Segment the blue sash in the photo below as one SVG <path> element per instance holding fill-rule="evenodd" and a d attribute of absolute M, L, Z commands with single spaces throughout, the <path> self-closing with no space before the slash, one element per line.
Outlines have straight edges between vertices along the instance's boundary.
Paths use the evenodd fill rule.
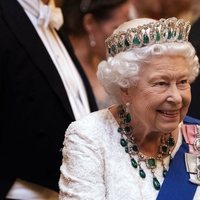
<path fill-rule="evenodd" d="M 185 124 L 196 124 L 200 125 L 200 120 L 196 118 L 194 118 L 190 116 L 187 115 L 184 119 L 183 122 Z"/>
<path fill-rule="evenodd" d="M 185 161 L 185 152 L 189 152 L 188 146 L 184 140 L 183 142 L 175 156 L 171 161 L 169 171 L 168 171 L 164 181 L 158 195 L 157 200 L 192 200 L 194 196 L 195 192 L 197 188 L 197 184 L 192 184 L 194 183 L 189 182 L 189 174 L 186 170 Z"/>

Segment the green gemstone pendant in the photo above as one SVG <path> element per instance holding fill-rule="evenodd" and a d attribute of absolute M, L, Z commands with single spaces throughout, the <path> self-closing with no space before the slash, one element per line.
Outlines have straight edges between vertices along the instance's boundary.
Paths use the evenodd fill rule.
<path fill-rule="evenodd" d="M 147 159 L 146 160 L 146 165 L 148 169 L 152 169 L 156 168 L 156 159 L 152 157 L 151 157 Z"/>
<path fill-rule="evenodd" d="M 131 163 L 134 168 L 137 168 L 138 165 L 134 158 L 131 158 Z"/>
<path fill-rule="evenodd" d="M 160 184 L 156 177 L 154 175 L 153 180 L 153 185 L 156 190 L 159 190 L 160 188 Z"/>
<path fill-rule="evenodd" d="M 129 150 L 128 146 L 125 146 L 125 152 L 128 153 L 129 151 Z"/>
<path fill-rule="evenodd" d="M 131 130 L 132 129 L 128 126 L 124 128 L 126 133 L 129 133 Z"/>
<path fill-rule="evenodd" d="M 121 138 L 120 142 L 121 146 L 125 147 L 126 145 L 127 147 L 127 143 L 125 139 Z"/>
<path fill-rule="evenodd" d="M 167 142 L 168 142 L 169 147 L 173 147 L 175 144 L 174 138 L 170 137 Z"/>
<path fill-rule="evenodd" d="M 128 115 L 127 113 L 124 119 L 124 122 L 127 123 L 131 122 L 131 116 L 128 112 Z"/>
<path fill-rule="evenodd" d="M 120 133 L 121 133 L 123 129 L 120 127 L 119 127 L 117 131 Z"/>
<path fill-rule="evenodd" d="M 139 172 L 140 177 L 144 179 L 146 176 L 146 175 L 143 169 L 141 168 L 140 167 Z"/>
<path fill-rule="evenodd" d="M 132 147 L 132 149 L 134 152 L 138 152 L 139 150 L 137 145 L 135 143 Z"/>
<path fill-rule="evenodd" d="M 130 123 L 131 121 L 131 116 L 123 106 L 120 106 L 118 111 L 118 115 L 120 119 L 120 125 L 117 130 L 121 135 L 120 143 L 122 147 L 124 147 L 125 152 L 129 154 L 130 159 L 132 167 L 136 169 L 138 168 L 138 174 L 142 179 L 146 179 L 146 174 L 144 170 L 143 170 L 141 166 L 141 162 L 145 163 L 147 168 L 151 173 L 153 177 L 152 178 L 153 186 L 155 190 L 160 190 L 161 186 L 160 182 L 159 181 L 155 175 L 156 168 L 157 166 L 157 162 L 161 162 L 163 169 L 162 173 L 164 178 L 166 177 L 167 173 L 167 169 L 166 169 L 163 157 L 165 155 L 169 156 L 170 158 L 171 152 L 170 150 L 175 144 L 174 138 L 172 136 L 170 132 L 168 136 L 169 137 L 165 136 L 161 137 L 159 148 L 155 157 L 151 156 L 146 156 L 140 152 L 139 147 L 135 142 L 134 130 Z M 150 42 L 150 39 L 147 35 L 145 39 L 145 35 L 144 33 L 143 43 L 145 45 L 144 43 L 146 43 Z M 161 36 L 160 35 L 158 31 L 156 40 L 159 41 Z M 175 33 L 168 32 L 168 37 L 170 38 L 175 36 L 171 35 L 173 36 L 170 35 Z M 130 45 L 127 39 L 127 46 L 129 46 Z M 135 44 L 136 46 L 137 41 L 135 37 Z"/>
<path fill-rule="evenodd" d="M 169 152 L 169 147 L 166 145 L 164 143 L 161 147 L 161 153 L 164 154 L 168 154 Z"/>

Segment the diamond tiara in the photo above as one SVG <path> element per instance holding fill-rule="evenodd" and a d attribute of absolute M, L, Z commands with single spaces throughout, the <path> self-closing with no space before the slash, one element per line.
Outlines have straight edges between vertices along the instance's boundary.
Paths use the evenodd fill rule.
<path fill-rule="evenodd" d="M 107 51 L 110 56 L 114 56 L 119 53 L 122 52 L 135 48 L 138 48 L 150 45 L 159 43 L 174 42 L 181 42 L 188 41 L 188 37 L 191 26 L 189 21 L 186 21 L 182 19 L 178 19 L 174 17 L 166 19 L 161 19 L 157 21 L 148 23 L 147 24 L 139 25 L 133 28 L 129 28 L 125 31 L 119 31 L 118 33 L 114 33 L 109 37 L 107 38 L 105 42 L 107 49 Z"/>

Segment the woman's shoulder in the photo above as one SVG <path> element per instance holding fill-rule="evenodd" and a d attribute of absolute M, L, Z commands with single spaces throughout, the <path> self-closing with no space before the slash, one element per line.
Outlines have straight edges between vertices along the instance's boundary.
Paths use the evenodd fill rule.
<path fill-rule="evenodd" d="M 94 112 L 93 112 L 78 120 L 71 123 L 67 129 L 66 134 L 66 135 L 73 134 L 77 134 L 77 133 L 85 136 L 92 137 L 100 136 L 103 134 L 105 137 L 108 130 L 112 129 L 113 126 L 116 126 L 116 122 L 115 122 L 114 118 L 110 112 L 108 108 L 107 108 Z"/>
<path fill-rule="evenodd" d="M 70 124 L 69 128 L 72 127 L 80 128 L 87 127 L 87 128 L 90 127 L 95 127 L 96 125 L 100 125 L 101 123 L 101 126 L 103 122 L 105 122 L 108 117 L 109 112 L 108 109 L 104 109 L 100 110 L 90 113 L 82 118 L 73 122 Z"/>

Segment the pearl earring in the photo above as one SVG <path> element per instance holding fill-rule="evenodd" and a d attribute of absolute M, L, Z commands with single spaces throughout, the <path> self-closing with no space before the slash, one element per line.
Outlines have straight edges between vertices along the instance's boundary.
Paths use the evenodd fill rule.
<path fill-rule="evenodd" d="M 96 46 L 96 42 L 93 34 L 89 34 L 89 38 L 90 44 L 91 47 L 95 47 Z"/>

